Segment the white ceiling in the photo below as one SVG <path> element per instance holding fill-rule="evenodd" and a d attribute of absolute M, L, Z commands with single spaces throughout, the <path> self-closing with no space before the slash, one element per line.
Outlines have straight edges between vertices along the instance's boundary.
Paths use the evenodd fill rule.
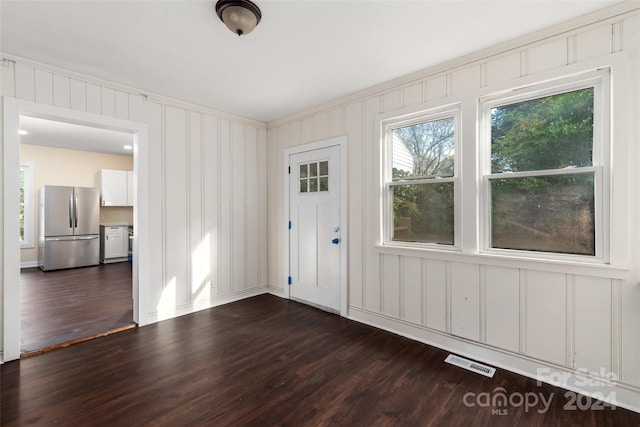
<path fill-rule="evenodd" d="M 267 122 L 496 44 L 611 5 L 620 1 L 542 0 L 399 1 L 255 0 L 262 11 L 262 22 L 251 34 L 239 37 L 230 32 L 219 20 L 214 11 L 215 0 L 77 1 L 22 1 L 0 0 L 0 50 L 6 54 L 19 56 L 161 95 L 165 95 L 241 116 Z"/>
<path fill-rule="evenodd" d="M 20 135 L 21 143 L 35 145 L 41 145 L 53 147 L 110 154 L 132 156 L 134 151 L 124 146 L 133 146 L 133 136 L 127 133 L 43 119 L 25 116 L 20 116 L 20 131 L 26 131 L 27 135 Z"/>

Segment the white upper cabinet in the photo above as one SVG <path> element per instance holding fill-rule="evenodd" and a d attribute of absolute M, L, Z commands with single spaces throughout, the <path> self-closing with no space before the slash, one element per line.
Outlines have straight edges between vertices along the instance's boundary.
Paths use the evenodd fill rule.
<path fill-rule="evenodd" d="M 101 206 L 133 206 L 133 172 L 129 171 L 102 169 L 98 172 L 98 183 L 101 193 Z"/>
<path fill-rule="evenodd" d="M 133 206 L 134 204 L 134 191 L 133 189 L 134 175 L 133 171 L 128 171 L 126 172 L 127 184 L 127 206 Z"/>

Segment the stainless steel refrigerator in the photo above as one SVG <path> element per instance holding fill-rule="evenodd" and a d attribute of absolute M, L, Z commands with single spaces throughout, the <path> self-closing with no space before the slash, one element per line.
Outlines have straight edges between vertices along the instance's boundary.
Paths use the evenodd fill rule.
<path fill-rule="evenodd" d="M 40 193 L 40 228 L 38 266 L 44 271 L 93 265 L 99 264 L 99 232 L 100 194 L 98 188 L 53 186 L 44 186 Z"/>

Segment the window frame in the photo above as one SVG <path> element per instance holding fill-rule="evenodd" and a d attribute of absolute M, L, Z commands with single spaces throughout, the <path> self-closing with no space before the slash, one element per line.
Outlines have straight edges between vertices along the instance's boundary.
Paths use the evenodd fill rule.
<path fill-rule="evenodd" d="M 382 246 L 406 248 L 433 249 L 451 251 L 460 251 L 462 238 L 461 225 L 461 195 L 460 186 L 461 178 L 460 174 L 461 142 L 461 102 L 453 104 L 394 116 L 380 120 L 380 135 L 382 160 L 381 164 L 382 170 L 381 178 L 382 194 Z M 454 236 L 453 245 L 425 242 L 415 242 L 392 240 L 393 234 L 393 198 L 391 194 L 392 187 L 403 185 L 433 184 L 438 183 L 443 184 L 449 182 L 453 183 L 454 191 Z M 450 177 L 419 178 L 408 181 L 393 181 L 393 142 L 392 129 L 426 122 L 439 120 L 445 118 L 454 118 L 454 175 Z"/>
<path fill-rule="evenodd" d="M 35 199 L 35 183 L 34 164 L 31 162 L 20 162 L 20 170 L 24 170 L 24 239 L 20 241 L 20 249 L 30 249 L 35 247 L 35 225 L 34 221 Z"/>
<path fill-rule="evenodd" d="M 567 77 L 551 82 L 536 84 L 512 91 L 479 99 L 479 118 L 481 155 L 480 174 L 481 189 L 480 193 L 480 219 L 481 253 L 517 257 L 599 263 L 605 264 L 610 262 L 610 220 L 611 198 L 610 180 L 611 168 L 610 143 L 611 104 L 610 89 L 610 71 L 606 69 L 585 73 L 579 76 Z M 505 249 L 492 247 L 491 192 L 491 179 L 580 174 L 592 173 L 594 177 L 594 223 L 595 255 L 569 254 L 546 251 L 535 251 L 523 249 Z M 594 110 L 593 129 L 592 165 L 567 169 L 555 169 L 493 173 L 491 169 L 491 112 L 493 108 L 548 96 L 556 95 L 593 87 L 593 106 Z"/>

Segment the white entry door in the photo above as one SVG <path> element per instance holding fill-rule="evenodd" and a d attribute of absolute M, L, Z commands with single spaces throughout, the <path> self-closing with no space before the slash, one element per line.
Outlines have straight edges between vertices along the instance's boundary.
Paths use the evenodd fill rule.
<path fill-rule="evenodd" d="M 290 172 L 289 177 L 289 204 L 290 226 L 289 234 L 290 254 L 290 297 L 335 311 L 340 313 L 341 293 L 341 238 L 340 153 L 339 145 L 289 155 Z"/>

